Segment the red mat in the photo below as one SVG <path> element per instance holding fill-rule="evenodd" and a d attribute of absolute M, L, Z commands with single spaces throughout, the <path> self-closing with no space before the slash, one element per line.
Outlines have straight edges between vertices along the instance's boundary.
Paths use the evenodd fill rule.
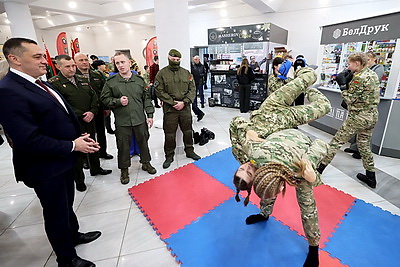
<path fill-rule="evenodd" d="M 317 205 L 320 229 L 321 233 L 320 248 L 325 247 L 325 243 L 335 230 L 338 224 L 342 221 L 345 214 L 351 207 L 354 203 L 355 198 L 348 194 L 326 185 L 322 185 L 314 188 L 314 194 Z M 300 235 L 305 237 L 305 236 L 301 220 L 300 209 L 297 203 L 295 188 L 291 186 L 287 186 L 286 194 L 283 198 L 281 193 L 275 203 L 272 215 L 279 221 L 288 226 L 291 230 L 295 231 Z M 260 200 L 253 191 L 250 198 L 251 202 L 259 207 L 260 207 L 259 202 Z M 241 196 L 245 197 L 247 193 Z"/>
<path fill-rule="evenodd" d="M 162 239 L 169 238 L 172 233 L 176 233 L 179 229 L 183 229 L 185 225 L 189 224 L 234 195 L 233 191 L 201 170 L 193 164 L 189 164 L 170 172 L 133 187 L 129 189 L 129 193 Z"/>

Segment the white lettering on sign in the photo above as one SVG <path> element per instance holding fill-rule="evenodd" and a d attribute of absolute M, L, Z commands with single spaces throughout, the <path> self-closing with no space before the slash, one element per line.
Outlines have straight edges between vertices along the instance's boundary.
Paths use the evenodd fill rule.
<path fill-rule="evenodd" d="M 341 36 L 348 36 L 359 35 L 359 36 L 363 35 L 367 35 L 367 36 L 371 35 L 375 35 L 379 33 L 380 32 L 384 32 L 389 31 L 389 28 L 390 24 L 382 24 L 380 25 L 373 25 L 375 26 L 363 25 L 358 28 L 343 28 L 343 30 L 337 29 L 333 32 L 333 37 L 336 39 L 340 37 Z"/>

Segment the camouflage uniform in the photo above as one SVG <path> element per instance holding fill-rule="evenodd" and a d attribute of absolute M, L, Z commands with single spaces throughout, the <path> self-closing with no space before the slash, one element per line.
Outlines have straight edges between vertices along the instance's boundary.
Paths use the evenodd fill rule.
<path fill-rule="evenodd" d="M 191 104 L 195 97 L 196 89 L 192 74 L 187 70 L 181 67 L 175 71 L 171 70 L 170 66 L 166 66 L 157 73 L 155 80 L 156 94 L 159 99 L 163 101 L 163 128 L 165 136 L 164 149 L 166 159 L 173 159 L 176 145 L 176 133 L 178 125 L 179 125 L 182 132 L 186 155 L 194 153 L 192 131 L 192 125 Z M 174 101 L 182 101 L 186 104 L 182 110 L 176 110 L 173 106 L 177 103 Z"/>
<path fill-rule="evenodd" d="M 82 133 L 89 133 L 91 138 L 95 140 L 95 120 L 98 110 L 99 103 L 98 98 L 94 90 L 90 86 L 89 81 L 84 75 L 75 74 L 74 77 L 76 85 L 75 85 L 60 73 L 56 76 L 52 77 L 48 81 L 66 100 L 78 118 Z M 99 158 L 99 152 L 87 154 L 91 174 L 92 173 L 97 173 L 101 170 Z M 86 155 L 86 154 L 79 158 L 75 167 L 75 179 L 76 183 L 83 183 L 85 178 L 83 171 L 83 159 Z M 88 123 L 83 120 L 83 114 L 88 111 L 92 112 L 95 117 Z"/>
<path fill-rule="evenodd" d="M 118 73 L 108 78 L 101 93 L 100 100 L 113 111 L 115 119 L 117 148 L 118 150 L 118 169 L 126 169 L 131 166 L 130 151 L 130 147 L 132 140 L 132 131 L 139 145 L 140 153 L 140 163 L 147 163 L 151 161 L 151 158 L 148 145 L 149 133 L 146 118 L 153 118 L 154 106 L 152 105 L 148 90 L 145 89 L 146 85 L 144 80 L 141 76 L 133 74 L 129 79 L 124 79 Z M 123 95 L 128 97 L 128 105 L 122 106 L 120 99 Z"/>
<path fill-rule="evenodd" d="M 329 144 L 329 149 L 327 155 L 322 161 L 323 165 L 328 165 L 332 160 L 339 148 L 350 139 L 353 135 L 357 134 L 357 144 L 363 163 L 363 167 L 368 171 L 375 172 L 374 162 L 370 146 L 373 130 L 378 119 L 378 111 L 377 106 L 380 100 L 379 93 L 380 92 L 378 76 L 371 70 L 367 66 L 359 72 L 355 74 L 352 80 L 349 84 L 349 89 L 342 91 L 342 96 L 348 107 L 348 116 Z"/>
<path fill-rule="evenodd" d="M 264 139 L 272 133 L 280 130 L 293 128 L 295 126 L 303 124 L 321 117 L 328 113 L 331 107 L 328 99 L 315 88 L 308 88 L 316 81 L 316 73 L 310 68 L 300 68 L 296 73 L 296 78 L 269 96 L 262 104 L 258 110 L 253 111 L 250 115 L 250 122 L 242 117 L 237 117 L 233 118 L 230 124 L 230 135 L 232 146 L 232 152 L 236 159 L 242 164 L 248 162 L 248 158 L 243 149 L 243 145 L 245 141 L 246 131 L 253 130 L 257 133 L 259 137 Z M 294 106 L 290 106 L 300 93 L 305 93 L 310 102 L 308 105 Z"/>
<path fill-rule="evenodd" d="M 295 164 L 302 159 L 308 159 L 311 163 L 313 168 L 316 169 L 322 158 L 327 154 L 328 145 L 319 139 L 313 141 L 308 137 L 299 131 L 292 129 L 288 129 L 271 134 L 262 142 L 249 141 L 245 143 L 244 148 L 249 158 L 257 168 L 270 163 L 279 163 L 284 165 L 290 169 L 295 173 L 299 171 Z M 296 194 L 301 213 L 303 227 L 310 246 L 316 246 L 319 244 L 320 234 L 318 222 L 318 214 L 312 188 L 321 184 L 320 174 L 316 172 L 317 178 L 315 182 L 311 183 L 302 178 L 299 178 L 301 182 L 296 188 Z M 261 214 L 266 217 L 272 213 L 276 198 L 265 200 L 260 201 Z"/>
<path fill-rule="evenodd" d="M 279 78 L 272 73 L 268 78 L 268 95 L 270 95 L 274 92 L 276 91 L 281 87 L 285 85 L 291 81 L 293 79 L 289 78 L 287 80 L 283 80 Z"/>

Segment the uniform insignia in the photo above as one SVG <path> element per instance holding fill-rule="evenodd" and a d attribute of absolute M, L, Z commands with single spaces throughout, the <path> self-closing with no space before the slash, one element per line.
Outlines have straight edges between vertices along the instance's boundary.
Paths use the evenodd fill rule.
<path fill-rule="evenodd" d="M 82 86 L 88 86 L 90 84 L 86 83 L 81 83 Z"/>
<path fill-rule="evenodd" d="M 154 85 L 156 88 L 159 84 L 160 83 L 156 80 L 154 83 Z"/>
<path fill-rule="evenodd" d="M 359 82 L 357 81 L 353 81 L 354 84 L 359 84 Z"/>
<path fill-rule="evenodd" d="M 189 79 L 191 82 L 193 80 L 193 76 L 191 75 Z"/>

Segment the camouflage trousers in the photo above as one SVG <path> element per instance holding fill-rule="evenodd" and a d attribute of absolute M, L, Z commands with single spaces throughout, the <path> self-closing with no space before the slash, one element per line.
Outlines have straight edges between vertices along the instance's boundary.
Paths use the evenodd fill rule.
<path fill-rule="evenodd" d="M 258 110 L 253 111 L 250 116 L 250 122 L 242 117 L 234 117 L 230 124 L 230 137 L 232 145 L 232 153 L 239 162 L 243 163 L 248 161 L 242 147 L 245 142 L 246 132 L 253 129 L 261 138 L 265 138 L 272 133 L 307 123 L 323 116 L 329 112 L 331 108 L 329 100 L 320 92 L 314 88 L 306 88 L 309 84 L 309 77 L 303 78 L 300 76 L 279 89 L 268 97 L 263 103 Z M 293 102 L 301 93 L 305 93 L 307 98 L 310 103 L 306 105 L 294 106 L 290 106 Z"/>
<path fill-rule="evenodd" d="M 357 134 L 356 141 L 357 145 L 363 164 L 364 169 L 373 172 L 375 171 L 374 162 L 373 156 L 371 150 L 371 141 L 373 130 L 378 119 L 378 111 L 376 110 L 372 112 L 368 111 L 368 112 L 363 111 L 355 113 L 353 112 L 349 112 L 348 116 L 342 125 L 338 130 L 332 140 L 330 141 L 327 155 L 322 161 L 323 164 L 327 165 L 331 162 L 335 155 L 338 149 L 344 144 L 349 141 L 351 137 Z"/>
<path fill-rule="evenodd" d="M 297 201 L 299 205 L 300 209 L 303 228 L 308 241 L 309 245 L 314 246 L 319 246 L 320 236 L 321 236 L 319 227 L 318 218 L 318 213 L 312 187 L 310 183 L 304 180 L 296 189 L 296 193 Z M 260 202 L 260 214 L 266 217 L 272 214 L 273 208 L 276 198 L 272 198 L 274 199 L 262 200 Z M 284 198 L 280 200 L 284 201 Z"/>

